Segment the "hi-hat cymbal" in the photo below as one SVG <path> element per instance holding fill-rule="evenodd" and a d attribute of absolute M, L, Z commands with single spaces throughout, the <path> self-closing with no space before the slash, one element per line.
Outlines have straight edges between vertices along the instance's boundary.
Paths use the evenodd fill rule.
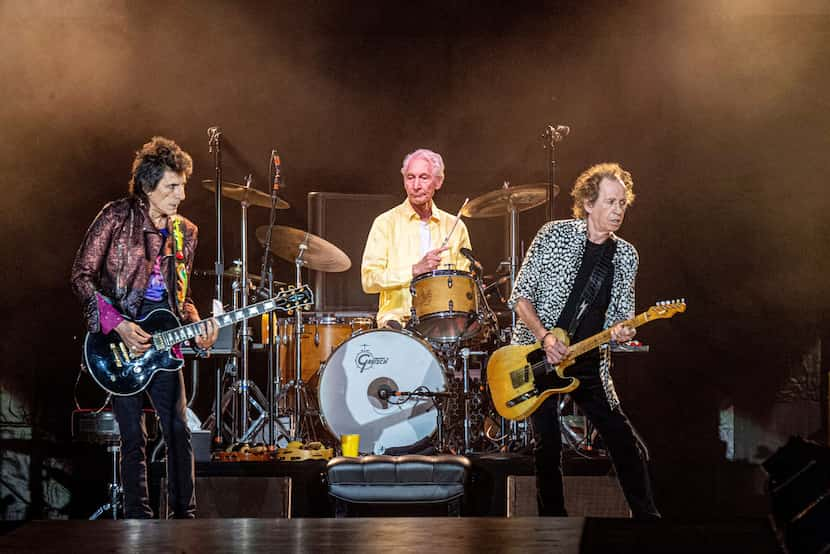
<path fill-rule="evenodd" d="M 222 195 L 240 202 L 246 201 L 250 205 L 271 208 L 271 196 L 259 190 L 242 186 L 231 182 L 223 181 L 222 186 Z M 276 203 L 276 209 L 287 209 L 290 207 L 289 203 L 277 196 Z M 204 188 L 210 191 L 215 191 L 215 185 L 213 180 L 203 180 L 202 183 Z"/>
<path fill-rule="evenodd" d="M 302 257 L 303 265 L 311 269 L 326 272 L 340 272 L 348 270 L 351 266 L 351 262 L 349 258 L 340 248 L 320 237 L 303 230 L 286 226 L 277 225 L 273 227 L 271 245 L 270 249 L 273 254 L 289 262 L 294 262 L 300 250 L 300 245 L 305 245 L 305 250 Z M 264 246 L 268 226 L 262 226 L 256 229 L 256 236 L 259 242 Z"/>
<path fill-rule="evenodd" d="M 548 183 L 535 183 L 505 187 L 485 194 L 470 201 L 461 212 L 462 216 L 473 218 L 483 218 L 494 217 L 509 214 L 512 209 L 521 212 L 543 204 L 547 199 Z M 558 194 L 560 188 L 556 185 L 554 195 Z"/>

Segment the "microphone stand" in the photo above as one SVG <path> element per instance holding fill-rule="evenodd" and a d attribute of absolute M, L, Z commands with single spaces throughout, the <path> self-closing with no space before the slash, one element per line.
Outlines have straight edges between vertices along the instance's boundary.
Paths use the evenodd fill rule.
<path fill-rule="evenodd" d="M 222 305 L 222 293 L 224 270 L 224 258 L 222 240 L 222 187 L 221 130 L 217 125 L 207 129 L 209 140 L 209 152 L 214 155 L 215 178 L 216 187 L 215 192 L 217 252 L 214 270 L 216 275 L 215 298 Z M 214 446 L 221 446 L 223 441 L 222 434 L 222 395 L 223 368 L 217 363 L 215 390 L 214 421 L 214 431 L 212 439 Z"/>
<path fill-rule="evenodd" d="M 282 336 L 278 331 L 278 322 L 273 312 L 267 314 L 268 322 L 267 372 L 268 388 L 268 434 L 270 447 L 275 447 L 277 443 L 277 412 L 276 397 L 282 392 L 282 378 L 280 361 L 278 352 Z M 271 263 L 271 245 L 273 228 L 276 222 L 277 187 L 272 187 L 271 202 L 268 227 L 263 245 L 264 249 L 261 268 L 260 285 L 256 292 L 258 298 L 262 296 L 267 282 L 268 288 L 267 298 L 273 297 L 273 269 Z M 269 181 L 273 168 L 273 164 L 269 162 Z M 282 434 L 289 435 L 280 423 Z"/>
<path fill-rule="evenodd" d="M 557 151 L 557 145 L 570 131 L 569 127 L 550 124 L 546 126 L 542 136 L 544 140 L 543 149 L 547 150 L 548 182 L 548 195 L 546 207 L 546 219 L 553 222 L 554 216 L 554 200 L 556 192 L 556 187 L 557 161 L 556 157 Z"/>

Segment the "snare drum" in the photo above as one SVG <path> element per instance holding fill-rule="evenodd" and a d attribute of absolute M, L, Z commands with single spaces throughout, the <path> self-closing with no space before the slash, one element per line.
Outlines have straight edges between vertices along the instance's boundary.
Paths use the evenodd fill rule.
<path fill-rule="evenodd" d="M 442 269 L 419 275 L 412 280 L 410 287 L 414 317 L 411 324 L 414 329 L 427 338 L 439 342 L 451 342 L 468 339 L 480 333 L 482 328 L 479 318 L 479 300 L 475 280 L 469 272 L 446 269 Z"/>
<path fill-rule="evenodd" d="M 314 379 L 321 366 L 335 349 L 357 331 L 367 330 L 373 327 L 374 320 L 369 313 L 353 316 L 342 316 L 313 312 L 303 313 L 303 331 L 301 335 L 302 379 L 307 383 Z M 279 336 L 279 345 L 281 376 L 283 382 L 295 379 L 296 357 L 294 325 L 294 318 L 279 318 L 275 334 Z M 268 315 L 262 317 L 262 331 L 263 341 L 267 344 L 269 339 L 268 326 Z"/>
<path fill-rule="evenodd" d="M 322 422 L 336 439 L 346 434 L 360 434 L 359 452 L 382 454 L 389 448 L 412 445 L 432 435 L 437 430 L 437 411 L 431 398 L 413 396 L 409 398 L 394 396 L 394 392 L 424 390 L 437 392 L 446 390 L 446 378 L 443 367 L 428 343 L 408 332 L 383 328 L 358 333 L 340 345 L 330 357 L 320 372 L 318 396 Z"/>

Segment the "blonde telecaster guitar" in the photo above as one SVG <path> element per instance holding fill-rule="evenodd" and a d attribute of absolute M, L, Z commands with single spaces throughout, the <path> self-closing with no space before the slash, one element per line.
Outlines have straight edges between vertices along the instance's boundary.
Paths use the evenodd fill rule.
<path fill-rule="evenodd" d="M 566 369 L 574 363 L 577 357 L 611 340 L 610 328 L 570 346 L 567 356 L 559 364 L 548 370 L 545 363 L 545 355 L 539 342 L 529 345 L 508 345 L 496 350 L 489 359 L 487 367 L 487 375 L 488 385 L 495 408 L 500 415 L 511 420 L 524 419 L 533 413 L 545 399 L 554 394 L 570 392 L 579 386 L 579 380 L 566 374 Z M 652 320 L 670 318 L 686 309 L 685 299 L 657 303 L 646 311 L 625 322 L 629 327 L 638 327 Z M 551 331 L 557 339 L 569 343 L 566 331 L 556 328 Z"/>

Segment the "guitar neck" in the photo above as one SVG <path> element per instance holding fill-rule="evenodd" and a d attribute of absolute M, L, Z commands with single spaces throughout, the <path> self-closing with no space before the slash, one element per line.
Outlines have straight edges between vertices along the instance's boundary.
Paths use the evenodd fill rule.
<path fill-rule="evenodd" d="M 279 309 L 289 309 L 303 303 L 308 300 L 305 295 L 310 293 L 305 286 L 302 290 L 289 291 L 294 296 L 300 295 L 300 302 L 287 302 L 288 293 L 283 293 L 273 298 L 255 303 L 239 309 L 166 331 L 157 334 L 154 338 L 164 346 L 169 347 L 193 338 L 204 333 L 206 322 L 210 319 L 214 319 L 220 328 L 224 327 Z"/>
<path fill-rule="evenodd" d="M 587 352 L 611 340 L 611 329 L 609 328 L 577 343 L 571 346 L 569 350 L 568 358 L 574 358 Z M 641 326 L 649 321 L 649 316 L 648 312 L 644 312 L 631 319 L 623 322 L 627 326 L 634 328 Z"/>

